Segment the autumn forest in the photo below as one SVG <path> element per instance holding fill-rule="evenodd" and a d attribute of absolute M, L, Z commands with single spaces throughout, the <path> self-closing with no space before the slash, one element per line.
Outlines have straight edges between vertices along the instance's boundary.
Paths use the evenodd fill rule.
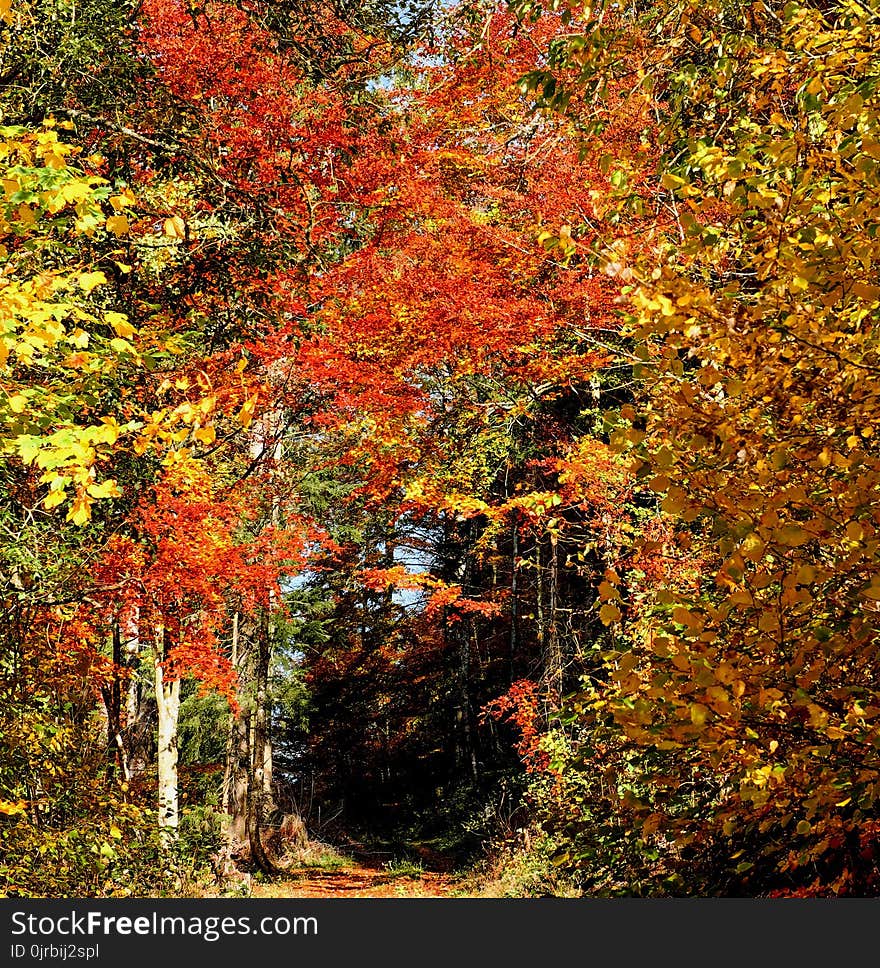
<path fill-rule="evenodd" d="M 880 430 L 880 6 L 877 0 L 459 0 L 0 0 L 0 897 L 445 895 L 461 897 L 876 896 L 880 891 Z"/>

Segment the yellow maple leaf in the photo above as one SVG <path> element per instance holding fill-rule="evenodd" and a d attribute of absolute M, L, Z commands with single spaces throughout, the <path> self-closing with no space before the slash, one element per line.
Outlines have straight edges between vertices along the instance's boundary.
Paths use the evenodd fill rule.
<path fill-rule="evenodd" d="M 75 498 L 67 515 L 67 520 L 78 526 L 86 524 L 91 519 L 91 506 L 94 502 L 84 491 L 80 491 Z"/>
<path fill-rule="evenodd" d="M 91 292 L 96 286 L 107 283 L 107 279 L 104 273 L 99 270 L 94 272 L 86 272 L 80 274 L 77 281 L 82 289 L 87 293 Z"/>
<path fill-rule="evenodd" d="M 0 800 L 0 814 L 8 816 L 13 816 L 25 813 L 27 804 L 26 800 L 14 802 L 12 801 Z M 0 9 L 2 9 L 2 0 L 0 0 Z"/>
<path fill-rule="evenodd" d="M 105 225 L 106 229 L 118 237 L 128 233 L 130 227 L 128 219 L 125 214 L 117 214 L 107 218 Z"/>

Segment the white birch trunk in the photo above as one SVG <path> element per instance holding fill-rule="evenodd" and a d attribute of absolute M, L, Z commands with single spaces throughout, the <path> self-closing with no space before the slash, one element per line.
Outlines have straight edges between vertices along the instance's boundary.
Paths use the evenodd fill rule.
<path fill-rule="evenodd" d="M 131 670 L 126 693 L 126 723 L 128 727 L 136 723 L 140 716 L 140 689 L 137 676 L 137 669 L 140 653 L 139 624 L 139 608 L 135 604 L 127 613 L 122 630 L 125 651 L 127 656 L 127 666 Z"/>
<path fill-rule="evenodd" d="M 180 700 L 180 679 L 167 680 L 162 664 L 166 658 L 164 630 L 160 628 L 157 634 L 155 673 L 155 686 L 158 715 L 158 751 L 157 760 L 158 782 L 158 822 L 163 843 L 168 846 L 177 839 L 179 816 L 178 791 L 178 727 Z"/>

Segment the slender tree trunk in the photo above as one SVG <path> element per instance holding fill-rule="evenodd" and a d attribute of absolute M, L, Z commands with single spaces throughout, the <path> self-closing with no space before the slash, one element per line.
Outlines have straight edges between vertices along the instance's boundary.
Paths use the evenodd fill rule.
<path fill-rule="evenodd" d="M 515 662 L 518 646 L 519 617 L 518 612 L 519 600 L 518 573 L 519 538 L 517 521 L 514 515 L 512 530 L 511 575 L 511 615 L 509 669 L 509 684 L 513 683 L 515 671 Z"/>
<path fill-rule="evenodd" d="M 447 623 L 446 635 L 454 640 L 457 665 L 453 670 L 454 680 L 453 694 L 455 702 L 455 761 L 460 772 L 469 771 L 476 781 L 479 776 L 475 738 L 472 725 L 471 681 L 471 651 L 470 632 L 472 623 L 462 620 L 455 624 Z M 457 570 L 457 578 L 465 594 L 472 588 L 473 576 L 472 523 L 467 521 L 463 526 L 463 542 L 462 559 Z"/>
<path fill-rule="evenodd" d="M 122 735 L 124 742 L 127 767 L 130 776 L 134 776 L 146 770 L 149 761 L 148 734 L 151 743 L 152 731 L 144 720 L 144 711 L 142 699 L 142 684 L 139 676 L 141 645 L 139 631 L 139 608 L 135 605 L 126 611 L 120 625 L 125 666 L 128 674 L 125 696 L 125 717 Z"/>
<path fill-rule="evenodd" d="M 479 774 L 475 741 L 472 728 L 471 719 L 470 684 L 470 665 L 471 661 L 470 646 L 470 637 L 463 628 L 460 643 L 459 695 L 462 735 L 462 750 L 472 776 L 476 782 L 479 778 Z"/>
<path fill-rule="evenodd" d="M 536 619 L 537 623 L 536 634 L 538 649 L 546 668 L 546 661 L 545 646 L 546 632 L 544 610 L 544 579 L 541 542 L 539 537 L 535 542 L 536 582 Z"/>
<path fill-rule="evenodd" d="M 140 717 L 141 691 L 137 673 L 140 662 L 139 609 L 135 605 L 127 617 L 123 630 L 125 641 L 126 665 L 130 672 L 126 694 L 126 724 L 131 727 Z"/>
<path fill-rule="evenodd" d="M 251 715 L 249 709 L 240 711 L 239 715 L 230 717 L 227 740 L 222 799 L 222 808 L 227 817 L 227 835 L 230 845 L 233 849 L 247 840 L 248 790 L 248 778 L 250 770 L 250 745 Z M 240 614 L 236 611 L 233 615 L 231 658 L 233 666 L 238 673 L 240 681 L 244 681 L 249 651 L 242 635 Z"/>
<path fill-rule="evenodd" d="M 262 841 L 262 836 L 267 811 L 271 804 L 271 788 L 267 794 L 266 763 L 267 746 L 271 751 L 268 729 L 268 675 L 272 644 L 269 613 L 265 609 L 259 619 L 255 668 L 255 685 L 254 708 L 252 720 L 252 766 L 249 778 L 248 805 L 248 832 L 252 858 L 258 867 L 267 874 L 281 873 L 285 868 L 269 858 Z"/>
<path fill-rule="evenodd" d="M 262 610 L 258 620 L 254 666 L 254 702 L 251 722 L 250 767 L 248 771 L 248 835 L 252 859 L 261 870 L 270 874 L 282 872 L 284 868 L 269 857 L 262 843 L 262 832 L 265 825 L 265 815 L 272 805 L 272 749 L 269 728 L 269 701 L 268 679 L 272 648 L 271 615 L 274 602 L 270 591 L 268 607 Z M 260 454 L 271 455 L 269 463 L 269 485 L 272 489 L 271 510 L 271 523 L 277 527 L 280 523 L 280 507 L 274 487 L 275 466 L 283 457 L 282 431 L 283 411 L 277 410 L 264 415 L 258 435 L 261 439 Z"/>
<path fill-rule="evenodd" d="M 274 792 L 273 749 L 271 736 L 267 733 L 263 746 L 263 790 L 264 794 L 270 801 L 274 801 Z"/>
<path fill-rule="evenodd" d="M 248 836 L 248 810 L 249 766 L 251 758 L 250 736 L 252 725 L 252 717 L 250 713 L 241 712 L 237 717 L 231 717 L 229 740 L 227 751 L 227 763 L 228 779 L 225 786 L 223 808 L 228 817 L 227 826 L 228 837 L 234 845 L 244 843 Z"/>
<path fill-rule="evenodd" d="M 270 726 L 271 722 L 271 698 L 269 692 L 269 673 L 273 649 L 273 633 L 270 610 L 261 616 L 259 630 L 256 669 L 256 703 L 254 716 L 255 734 L 254 757 L 259 759 L 257 766 L 258 785 L 263 795 L 264 810 L 268 812 L 274 809 L 273 768 L 273 750 Z"/>
<path fill-rule="evenodd" d="M 261 794 L 266 792 L 266 749 L 270 742 L 268 731 L 268 674 L 271 651 L 271 644 L 268 613 L 264 612 L 260 617 L 257 640 L 257 649 L 255 673 L 254 747 L 254 765 L 255 787 Z"/>
<path fill-rule="evenodd" d="M 168 657 L 168 644 L 165 630 L 160 625 L 156 637 L 155 685 L 158 714 L 158 821 L 163 844 L 168 845 L 177 840 L 179 817 L 178 790 L 178 726 L 180 702 L 180 678 L 168 679 L 163 665 Z"/>
<path fill-rule="evenodd" d="M 236 716 L 230 716 L 227 738 L 224 777 L 222 791 L 222 809 L 228 813 L 231 801 L 232 778 L 234 770 L 233 758 Z M 232 621 L 231 654 L 230 658 L 233 669 L 238 672 L 240 666 L 239 659 L 239 614 L 237 610 L 233 613 Z"/>
<path fill-rule="evenodd" d="M 564 664 L 558 626 L 558 542 L 556 534 L 551 534 L 550 539 L 551 543 L 549 569 L 549 620 L 547 642 L 547 674 L 550 699 L 554 704 L 558 704 L 562 697 L 563 687 L 563 668 Z"/>
<path fill-rule="evenodd" d="M 111 633 L 113 673 L 111 681 L 105 686 L 101 686 L 101 693 L 105 708 L 107 724 L 106 744 L 107 748 L 107 779 L 111 779 L 116 769 L 120 769 L 126 782 L 130 777 L 127 756 L 122 734 L 122 671 L 124 663 L 119 620 L 113 620 Z"/>
<path fill-rule="evenodd" d="M 273 625 L 271 620 L 273 597 L 270 592 L 270 611 L 265 615 L 261 628 L 257 675 L 258 701 L 256 719 L 260 735 L 260 745 L 255 748 L 255 755 L 262 755 L 262 775 L 261 784 L 264 806 L 267 811 L 274 809 L 275 803 L 273 783 L 273 750 L 271 730 L 271 698 L 269 688 L 269 673 L 274 647 Z"/>

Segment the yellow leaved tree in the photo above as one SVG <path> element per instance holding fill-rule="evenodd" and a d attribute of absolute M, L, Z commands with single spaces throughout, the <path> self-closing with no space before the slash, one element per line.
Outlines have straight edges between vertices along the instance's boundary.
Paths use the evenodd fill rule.
<path fill-rule="evenodd" d="M 68 519 L 79 525 L 88 520 L 93 501 L 120 495 L 114 478 L 100 476 L 100 463 L 111 456 L 121 435 L 140 429 L 137 421 L 120 425 L 107 398 L 109 385 L 120 366 L 137 365 L 138 354 L 131 340 L 136 332 L 122 313 L 102 309 L 94 292 L 108 282 L 105 274 L 83 263 L 81 242 L 86 242 L 115 215 L 104 218 L 102 203 L 121 213 L 134 201 L 129 195 L 113 195 L 104 179 L 86 174 L 71 163 L 78 150 L 60 140 L 52 121 L 36 131 L 13 126 L 0 129 L 0 374 L 0 451 L 39 471 L 39 483 L 44 486 L 43 504 L 47 509 L 69 502 Z"/>
<path fill-rule="evenodd" d="M 656 5 L 554 3 L 573 28 L 525 86 L 540 90 L 598 98 L 610 74 L 630 77 L 658 120 L 653 136 L 661 157 L 654 233 L 602 253 L 605 270 L 622 282 L 626 332 L 639 359 L 640 393 L 622 410 L 611 443 L 627 455 L 645 493 L 653 492 L 673 535 L 645 542 L 641 551 L 663 561 L 664 580 L 635 588 L 613 572 L 602 587 L 604 620 L 621 634 L 606 684 L 591 683 L 575 705 L 623 742 L 627 794 L 645 850 L 677 890 L 704 873 L 703 889 L 743 892 L 866 893 L 880 888 L 880 641 L 880 141 L 880 7 L 872 0 L 844 0 L 829 4 L 667 0 Z M 537 3 L 518 3 L 521 13 L 535 15 Z M 616 203 L 627 203 L 623 178 Z"/>
<path fill-rule="evenodd" d="M 686 161 L 667 172 L 662 185 L 674 195 L 678 230 L 653 263 L 614 258 L 631 290 L 629 327 L 644 359 L 645 402 L 618 433 L 618 443 L 632 450 L 638 475 L 662 498 L 662 509 L 679 521 L 678 544 L 701 562 L 699 588 L 688 578 L 661 588 L 640 627 L 640 668 L 616 706 L 618 720 L 635 741 L 692 753 L 703 772 L 705 801 L 683 822 L 664 816 L 670 830 L 721 849 L 745 884 L 804 892 L 864 892 L 876 877 L 880 767 L 880 697 L 878 657 L 880 618 L 880 331 L 880 111 L 877 15 L 861 3 L 842 3 L 826 9 L 794 4 L 738 9 L 749 43 L 730 41 L 708 12 L 686 4 L 688 26 L 704 54 L 720 47 L 727 57 L 694 79 L 689 95 L 707 106 L 686 140 Z"/>
<path fill-rule="evenodd" d="M 89 521 L 95 501 L 121 496 L 111 465 L 114 454 L 126 452 L 138 458 L 151 454 L 167 464 L 190 460 L 192 450 L 212 443 L 216 437 L 212 422 L 218 399 L 209 386 L 197 386 L 198 399 L 156 409 L 132 391 L 147 378 L 146 354 L 172 352 L 161 332 L 140 335 L 126 315 L 110 308 L 114 299 L 103 267 L 127 274 L 132 268 L 114 257 L 123 253 L 105 248 L 99 257 L 92 243 L 99 235 L 114 239 L 129 233 L 134 196 L 127 188 L 115 194 L 105 178 L 88 174 L 73 163 L 81 149 L 60 139 L 53 119 L 37 130 L 0 126 L 0 447 L 0 451 L 35 472 L 43 508 L 68 507 L 66 519 L 79 526 Z"/>

